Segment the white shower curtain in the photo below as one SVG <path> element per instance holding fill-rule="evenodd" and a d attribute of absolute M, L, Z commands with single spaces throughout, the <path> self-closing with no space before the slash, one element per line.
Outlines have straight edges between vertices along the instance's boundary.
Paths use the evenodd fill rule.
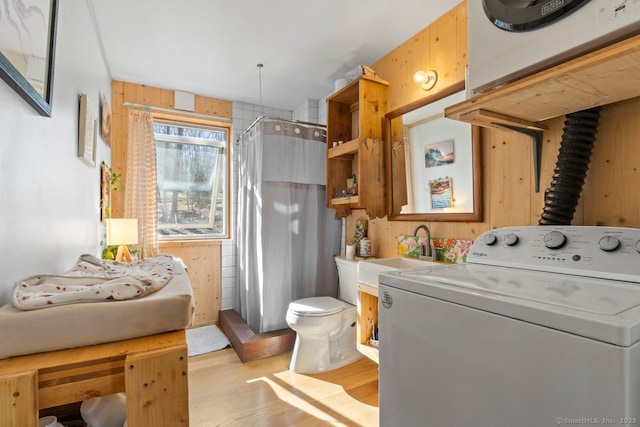
<path fill-rule="evenodd" d="M 288 327 L 285 318 L 289 303 L 294 300 L 314 296 L 335 296 L 337 292 L 337 270 L 333 257 L 340 251 L 340 224 L 334 217 L 334 212 L 326 207 L 325 190 L 325 132 L 323 127 L 261 117 L 241 138 L 239 148 L 239 175 L 237 236 L 238 248 L 238 286 L 237 311 L 255 333 L 267 332 Z"/>

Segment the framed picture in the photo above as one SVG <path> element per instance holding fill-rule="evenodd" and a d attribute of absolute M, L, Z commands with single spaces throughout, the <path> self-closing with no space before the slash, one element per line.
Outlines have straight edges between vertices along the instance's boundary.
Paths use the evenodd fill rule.
<path fill-rule="evenodd" d="M 86 94 L 81 94 L 79 98 L 80 102 L 79 121 L 78 157 L 90 167 L 95 167 L 96 159 L 96 144 L 98 127 L 97 116 L 95 112 L 88 101 Z"/>
<path fill-rule="evenodd" d="M 110 169 L 106 163 L 102 162 L 101 167 L 101 222 L 105 222 L 110 216 L 111 196 L 111 187 L 112 175 Z"/>
<path fill-rule="evenodd" d="M 453 196 L 452 179 L 447 177 L 448 178 L 440 178 L 435 180 L 429 181 L 428 185 L 431 204 L 431 209 L 445 209 L 454 207 L 455 200 Z"/>
<path fill-rule="evenodd" d="M 52 113 L 52 96 L 58 0 L 17 0 L 9 2 L 4 2 L 4 7 L 0 14 L 0 77 L 41 115 L 50 117 Z"/>
<path fill-rule="evenodd" d="M 111 109 L 105 94 L 101 94 L 100 109 L 100 121 L 101 125 L 100 127 L 101 131 L 101 135 L 103 139 L 107 146 L 110 146 L 111 122 Z"/>
<path fill-rule="evenodd" d="M 424 150 L 425 152 L 425 167 L 435 167 L 454 163 L 455 158 L 454 155 L 454 139 L 449 139 L 444 141 L 433 144 L 426 145 Z"/>

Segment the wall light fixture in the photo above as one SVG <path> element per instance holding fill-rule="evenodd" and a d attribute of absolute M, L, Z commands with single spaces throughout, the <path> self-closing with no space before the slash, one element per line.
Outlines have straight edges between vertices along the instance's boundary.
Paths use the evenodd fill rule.
<path fill-rule="evenodd" d="M 434 70 L 430 70 L 425 72 L 423 71 L 417 71 L 413 77 L 415 82 L 421 84 L 423 90 L 427 91 L 431 89 L 435 86 L 437 79 L 437 74 Z"/>

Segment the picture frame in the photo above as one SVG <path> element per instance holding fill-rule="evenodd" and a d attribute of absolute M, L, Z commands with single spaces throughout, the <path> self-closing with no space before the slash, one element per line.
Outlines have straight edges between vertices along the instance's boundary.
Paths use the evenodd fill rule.
<path fill-rule="evenodd" d="M 78 157 L 86 164 L 90 167 L 95 167 L 96 161 L 96 146 L 98 127 L 98 123 L 97 116 L 95 112 L 88 101 L 88 98 L 86 94 L 81 94 L 79 97 L 79 127 L 78 150 Z"/>
<path fill-rule="evenodd" d="M 32 107 L 42 116 L 51 117 L 52 111 L 54 65 L 57 22 L 58 0 L 18 0 L 4 3 L 9 10 L 4 13 L 12 19 L 0 20 L 0 77 Z"/>
<path fill-rule="evenodd" d="M 101 222 L 105 222 L 111 215 L 111 188 L 112 174 L 110 169 L 106 163 L 102 161 L 101 168 L 101 204 L 100 202 L 101 210 Z"/>
<path fill-rule="evenodd" d="M 455 204 L 455 200 L 453 194 L 453 190 L 452 179 L 448 177 L 431 180 L 428 183 L 429 193 L 431 204 L 431 210 L 453 208 Z"/>
<path fill-rule="evenodd" d="M 100 99 L 100 129 L 102 138 L 106 145 L 110 147 L 111 125 L 111 108 L 106 96 L 103 92 Z"/>

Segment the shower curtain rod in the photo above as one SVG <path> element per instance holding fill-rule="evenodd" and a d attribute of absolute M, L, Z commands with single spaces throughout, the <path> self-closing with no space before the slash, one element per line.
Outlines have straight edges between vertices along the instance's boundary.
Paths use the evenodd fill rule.
<path fill-rule="evenodd" d="M 239 142 L 242 137 L 249 131 L 260 121 L 265 119 L 270 120 L 281 121 L 286 122 L 292 124 L 297 124 L 301 125 L 317 127 L 321 128 L 326 129 L 326 126 L 320 124 L 290 119 L 285 119 L 266 115 L 262 115 L 253 121 L 246 130 L 245 130 L 237 137 L 236 142 Z"/>
<path fill-rule="evenodd" d="M 124 102 L 122 107 L 130 107 L 145 108 L 154 111 L 162 112 L 187 114 L 191 116 L 209 119 L 212 119 L 225 122 L 232 122 L 232 119 L 227 117 L 216 116 L 182 110 L 160 107 L 152 106 L 148 105 L 129 102 Z"/>

